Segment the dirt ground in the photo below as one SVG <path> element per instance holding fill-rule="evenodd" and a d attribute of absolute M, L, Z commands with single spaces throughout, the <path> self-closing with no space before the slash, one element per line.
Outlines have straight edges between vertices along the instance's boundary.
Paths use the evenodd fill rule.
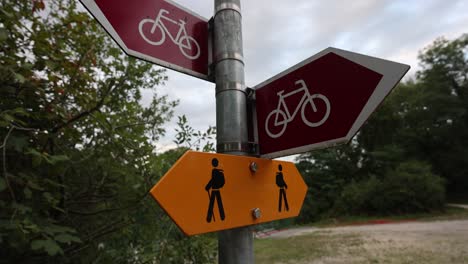
<path fill-rule="evenodd" d="M 285 238 L 303 235 L 310 235 L 325 236 L 332 240 L 338 240 L 335 248 L 328 250 L 334 253 L 311 260 L 303 261 L 299 263 L 327 264 L 332 263 L 468 263 L 468 220 L 452 220 L 450 221 L 418 222 L 409 222 L 403 223 L 337 227 L 333 228 L 301 228 L 285 230 L 271 234 L 270 238 Z M 347 240 L 346 237 L 352 237 L 352 240 Z"/>

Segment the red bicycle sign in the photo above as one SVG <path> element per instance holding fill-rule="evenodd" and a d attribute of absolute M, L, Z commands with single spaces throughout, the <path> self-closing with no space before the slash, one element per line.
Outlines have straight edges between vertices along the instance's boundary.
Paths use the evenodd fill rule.
<path fill-rule="evenodd" d="M 101 24 L 120 47 L 129 55 L 181 72 L 209 81 L 214 81 L 209 72 L 209 60 L 211 52 L 209 44 L 208 20 L 170 0 L 139 0 L 134 3 L 127 0 L 80 0 L 83 4 Z"/>
<path fill-rule="evenodd" d="M 254 87 L 255 91 L 255 125 L 254 134 L 258 140 L 260 157 L 274 158 L 332 146 L 350 141 L 374 110 L 408 70 L 409 66 L 351 52 L 334 48 L 328 48 Z"/>
<path fill-rule="evenodd" d="M 306 84 L 303 80 L 299 80 L 294 83 L 300 87 L 284 95 L 284 89 L 277 93 L 279 97 L 277 108 L 270 112 L 267 117 L 265 123 L 265 132 L 272 138 L 279 138 L 285 131 L 289 122 L 293 120 L 299 111 L 300 108 L 302 120 L 308 127 L 318 127 L 325 123 L 330 114 L 331 108 L 330 103 L 327 97 L 321 94 L 310 94 Z M 306 113 L 307 106 L 310 106 L 314 114 L 319 111 L 318 110 L 314 100 L 319 100 L 323 101 L 325 108 L 324 115 L 318 120 L 310 120 Z M 285 98 L 289 97 L 301 92 L 304 93 L 299 103 L 295 106 L 294 110 L 291 115 L 290 108 L 285 102 Z"/>

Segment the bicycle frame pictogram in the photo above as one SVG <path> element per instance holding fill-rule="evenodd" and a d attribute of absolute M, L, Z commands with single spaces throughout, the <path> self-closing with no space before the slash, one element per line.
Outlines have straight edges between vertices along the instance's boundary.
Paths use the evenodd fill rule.
<path fill-rule="evenodd" d="M 193 60 L 199 58 L 200 54 L 200 47 L 196 40 L 192 37 L 188 35 L 185 26 L 186 22 L 180 18 L 179 22 L 178 22 L 163 14 L 169 14 L 169 10 L 161 9 L 155 19 L 151 19 L 147 18 L 140 21 L 139 26 L 139 32 L 143 39 L 148 43 L 152 45 L 158 46 L 164 43 L 166 38 L 166 33 L 172 42 L 178 46 L 182 54 L 187 58 Z M 158 41 L 154 41 L 149 38 L 145 34 L 143 30 L 144 25 L 148 23 L 153 24 L 149 33 L 154 34 L 157 28 L 161 31 L 161 37 Z M 179 26 L 179 30 L 175 36 L 170 32 L 164 23 L 164 21 L 170 22 Z M 192 53 L 192 51 L 196 51 Z"/>
<path fill-rule="evenodd" d="M 325 123 L 329 116 L 331 109 L 330 103 L 327 97 L 321 94 L 310 94 L 306 84 L 303 80 L 299 80 L 294 83 L 300 87 L 284 95 L 284 89 L 276 94 L 279 96 L 278 107 L 268 114 L 265 123 L 265 132 L 272 138 L 279 138 L 286 130 L 288 123 L 293 120 L 301 108 L 301 114 L 302 120 L 308 127 L 318 127 Z M 318 121 L 309 121 L 306 115 L 306 105 L 310 104 L 314 113 L 318 111 L 313 99 L 319 99 L 323 101 L 326 107 L 324 116 Z M 295 108 L 291 115 L 290 109 L 284 99 L 303 91 L 303 95 L 300 101 Z M 273 118 L 274 116 L 273 127 L 269 127 L 272 116 Z M 271 132 L 275 128 L 279 128 L 279 132 Z"/>

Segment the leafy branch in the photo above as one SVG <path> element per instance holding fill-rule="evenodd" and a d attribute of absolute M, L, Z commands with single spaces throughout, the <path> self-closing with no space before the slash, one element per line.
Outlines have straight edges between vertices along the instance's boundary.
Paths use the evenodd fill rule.
<path fill-rule="evenodd" d="M 178 120 L 177 124 L 178 128 L 175 129 L 176 133 L 176 138 L 174 141 L 178 147 L 186 147 L 190 149 L 201 150 L 204 152 L 211 152 L 215 151 L 214 144 L 212 140 L 215 139 L 216 133 L 216 127 L 211 126 L 204 132 L 195 129 L 189 125 L 186 116 L 182 115 L 183 116 L 178 116 Z"/>

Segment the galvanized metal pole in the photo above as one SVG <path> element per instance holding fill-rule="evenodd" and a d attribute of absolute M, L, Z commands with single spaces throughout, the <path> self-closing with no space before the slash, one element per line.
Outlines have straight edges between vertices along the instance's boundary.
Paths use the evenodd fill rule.
<path fill-rule="evenodd" d="M 247 98 L 244 75 L 240 0 L 215 0 L 214 29 L 213 37 L 214 45 L 213 60 L 215 64 L 216 100 L 217 152 L 238 155 L 249 155 L 247 114 Z M 249 227 L 226 230 L 218 233 L 219 263 L 224 264 L 248 264 L 253 263 L 253 236 Z M 226 218 L 230 217 L 227 209 Z"/>

